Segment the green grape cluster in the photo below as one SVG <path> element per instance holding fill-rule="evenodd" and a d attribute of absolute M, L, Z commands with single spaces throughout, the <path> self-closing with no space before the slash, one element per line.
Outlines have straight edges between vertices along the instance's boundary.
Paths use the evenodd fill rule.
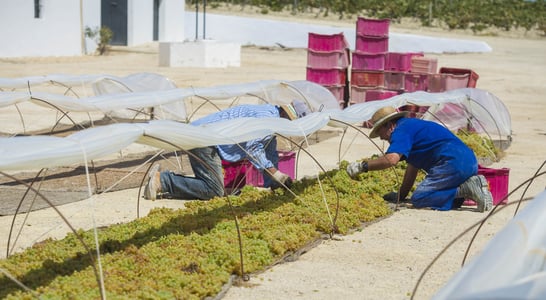
<path fill-rule="evenodd" d="M 501 151 L 496 147 L 491 139 L 478 134 L 475 132 L 464 130 L 460 130 L 455 134 L 472 150 L 478 158 L 490 158 L 497 162 L 500 159 Z"/>
<path fill-rule="evenodd" d="M 147 298 L 152 299 L 201 299 L 217 295 L 233 274 L 261 272 L 286 256 L 297 251 L 319 239 L 325 234 L 337 233 L 346 234 L 361 227 L 363 223 L 387 216 L 392 212 L 381 196 L 396 187 L 403 169 L 399 168 L 361 174 L 356 180 L 349 177 L 345 170 L 346 162 L 340 162 L 340 169 L 331 170 L 319 175 L 320 183 L 315 179 L 295 181 L 290 191 L 279 189 L 272 191 L 262 191 L 249 186 L 243 188 L 239 196 L 220 197 L 205 201 L 189 202 L 184 209 L 155 208 L 146 216 L 128 223 L 112 225 L 98 230 L 102 271 L 107 298 L 118 299 Z M 0 261 L 0 267 L 30 288 L 32 292 L 25 291 L 4 275 L 0 275 L 0 298 L 13 299 L 32 299 L 37 295 L 47 299 L 77 298 L 82 299 L 97 299 L 101 297 L 98 281 L 94 273 L 97 263 L 93 230 L 85 231 L 81 230 L 60 240 L 50 239 L 35 245 L 27 250 Z M 78 236 L 82 238 L 91 250 L 91 255 L 79 241 Z M 238 219 L 239 232 L 234 221 L 234 214 Z M 243 261 L 239 258 L 242 249 Z"/>

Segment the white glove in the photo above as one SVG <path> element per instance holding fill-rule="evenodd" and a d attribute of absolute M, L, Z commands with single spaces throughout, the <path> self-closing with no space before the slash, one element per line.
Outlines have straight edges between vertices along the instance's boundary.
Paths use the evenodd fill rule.
<path fill-rule="evenodd" d="M 362 163 L 360 162 L 351 162 L 347 167 L 346 171 L 350 177 L 354 177 L 360 173 L 361 173 L 364 171 L 362 167 Z"/>
<path fill-rule="evenodd" d="M 289 175 L 285 174 L 278 170 L 273 174 L 273 179 L 278 182 L 282 184 L 286 184 L 284 183 L 289 179 L 290 179 Z"/>

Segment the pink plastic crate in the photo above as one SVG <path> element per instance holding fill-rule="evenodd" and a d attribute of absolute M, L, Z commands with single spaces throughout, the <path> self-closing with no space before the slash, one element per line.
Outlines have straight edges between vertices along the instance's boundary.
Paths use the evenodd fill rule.
<path fill-rule="evenodd" d="M 356 33 L 361 35 L 378 36 L 388 36 L 389 30 L 390 19 L 370 19 L 362 17 L 358 17 L 356 25 Z"/>
<path fill-rule="evenodd" d="M 323 69 L 332 68 L 347 68 L 349 65 L 349 56 L 348 51 L 341 50 L 331 51 L 317 51 L 309 49 L 307 57 L 307 66 L 313 68 L 319 68 Z"/>
<path fill-rule="evenodd" d="M 423 57 L 424 53 L 417 53 L 409 52 L 405 53 L 395 52 L 386 52 L 386 57 L 385 70 L 397 71 L 402 72 L 407 72 L 411 71 L 412 61 L 412 57 Z"/>
<path fill-rule="evenodd" d="M 372 53 L 383 53 L 388 52 L 388 45 L 389 37 L 383 37 L 371 36 L 356 34 L 356 43 L 355 50 L 359 52 Z"/>
<path fill-rule="evenodd" d="M 379 89 L 371 89 L 366 91 L 365 101 L 371 101 L 382 100 L 390 98 L 394 96 L 398 95 L 398 92 L 394 91 Z"/>
<path fill-rule="evenodd" d="M 411 104 L 407 104 L 399 108 L 400 111 L 405 111 L 409 112 L 408 117 L 417 118 L 421 118 L 428 110 L 429 106 L 420 106 Z"/>
<path fill-rule="evenodd" d="M 406 92 L 425 91 L 427 90 L 428 82 L 428 74 L 427 74 L 405 73 L 404 82 L 404 88 Z"/>
<path fill-rule="evenodd" d="M 371 88 L 368 88 L 360 86 L 351 86 L 350 100 L 350 104 L 353 104 L 362 103 L 366 101 L 366 91 Z"/>
<path fill-rule="evenodd" d="M 470 74 L 462 74 L 458 75 L 452 74 L 445 74 L 439 73 L 435 74 L 428 74 L 428 92 L 442 92 L 462 88 L 466 88 L 468 85 Z"/>
<path fill-rule="evenodd" d="M 477 83 L 478 78 L 479 80 L 479 76 L 477 73 L 470 69 L 451 68 L 449 67 L 441 67 L 438 73 L 447 74 L 462 75 L 469 74 L 469 78 L 468 82 L 467 87 L 475 88 Z"/>
<path fill-rule="evenodd" d="M 344 94 L 345 86 L 343 85 L 324 85 L 324 87 L 330 91 L 338 101 L 344 101 Z"/>
<path fill-rule="evenodd" d="M 323 69 L 313 68 L 307 67 L 306 80 L 317 83 L 323 85 L 344 85 L 346 82 L 348 68 L 337 68 Z"/>
<path fill-rule="evenodd" d="M 444 78 L 445 91 L 450 90 L 462 88 L 466 88 L 468 85 L 470 74 L 463 74 L 459 75 L 451 74 L 442 74 Z"/>
<path fill-rule="evenodd" d="M 505 204 L 509 201 L 504 198 L 508 195 L 509 179 L 509 168 L 503 168 L 499 169 L 487 168 L 479 166 L 478 170 L 478 174 L 483 175 L 486 179 L 488 183 L 492 196 L 494 205 L 501 204 Z M 464 205 L 472 206 L 477 204 L 474 201 L 467 199 L 464 203 Z"/>
<path fill-rule="evenodd" d="M 352 69 L 365 70 L 383 70 L 385 65 L 385 53 L 370 53 L 352 52 Z"/>
<path fill-rule="evenodd" d="M 338 51 L 348 49 L 349 45 L 345 38 L 343 33 L 333 34 L 330 35 L 313 33 L 309 32 L 308 35 L 308 49 L 319 51 Z"/>
<path fill-rule="evenodd" d="M 443 74 L 428 74 L 428 86 L 427 88 L 428 92 L 442 92 L 446 91 L 446 76 Z"/>
<path fill-rule="evenodd" d="M 411 72 L 420 73 L 437 73 L 437 59 L 435 58 L 425 57 L 413 56 L 411 59 Z"/>
<path fill-rule="evenodd" d="M 264 182 L 262 173 L 255 168 L 247 159 L 242 161 L 233 163 L 232 162 L 222 161 L 222 165 L 224 173 L 224 186 L 228 189 L 236 189 L 241 188 L 246 185 L 250 185 L 259 187 L 263 186 Z M 278 169 L 282 172 L 288 175 L 293 179 L 295 179 L 295 152 L 287 151 L 279 151 L 279 158 Z"/>
<path fill-rule="evenodd" d="M 395 90 L 404 90 L 405 74 L 404 72 L 393 72 L 385 71 L 384 76 L 384 85 L 386 89 Z"/>
<path fill-rule="evenodd" d="M 382 87 L 384 83 L 384 71 L 359 70 L 351 69 L 351 79 L 350 81 L 352 86 L 356 86 L 365 87 L 363 86 L 372 87 Z"/>

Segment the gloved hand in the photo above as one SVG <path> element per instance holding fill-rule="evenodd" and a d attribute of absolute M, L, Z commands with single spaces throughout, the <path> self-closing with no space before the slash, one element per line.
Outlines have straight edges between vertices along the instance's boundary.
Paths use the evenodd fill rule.
<path fill-rule="evenodd" d="M 292 180 L 289 175 L 285 174 L 278 170 L 272 174 L 272 178 L 277 182 L 273 184 L 272 189 L 276 189 L 277 188 L 287 186 L 285 187 L 290 187 L 292 184 Z"/>
<path fill-rule="evenodd" d="M 397 203 L 398 201 L 398 193 L 396 192 L 391 192 L 384 195 L 383 194 L 383 199 L 388 202 L 393 203 Z M 401 199 L 400 198 L 399 203 L 409 202 L 410 200 L 406 198 L 407 199 Z"/>
<path fill-rule="evenodd" d="M 350 177 L 354 178 L 357 175 L 363 172 L 362 163 L 360 162 L 351 162 L 347 167 L 347 169 L 346 170 Z"/>
<path fill-rule="evenodd" d="M 384 195 L 383 194 L 383 199 L 388 202 L 395 203 L 397 203 L 398 199 L 398 193 L 394 192 L 391 192 Z"/>

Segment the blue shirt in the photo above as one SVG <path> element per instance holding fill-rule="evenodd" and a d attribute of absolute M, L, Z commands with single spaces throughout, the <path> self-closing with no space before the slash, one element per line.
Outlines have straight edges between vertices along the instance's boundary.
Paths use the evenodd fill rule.
<path fill-rule="evenodd" d="M 251 140 L 240 144 L 224 145 L 218 145 L 217 148 L 220 155 L 225 161 L 234 162 L 240 161 L 246 158 L 259 170 L 274 167 L 274 165 L 266 156 L 265 148 L 274 136 L 269 135 L 259 139 Z M 190 123 L 193 125 L 198 125 L 211 123 L 238 118 L 260 118 L 281 117 L 277 106 L 269 104 L 257 105 L 246 104 L 232 107 L 206 116 Z"/>
<path fill-rule="evenodd" d="M 428 173 L 432 167 L 445 163 L 466 161 L 467 156 L 470 161 L 475 159 L 473 151 L 468 148 L 459 138 L 446 128 L 434 122 L 412 118 L 402 118 L 397 121 L 397 125 L 391 135 L 390 145 L 386 153 L 397 153 L 402 155 L 402 160 L 407 160 L 407 162 L 417 168 L 422 169 Z"/>

